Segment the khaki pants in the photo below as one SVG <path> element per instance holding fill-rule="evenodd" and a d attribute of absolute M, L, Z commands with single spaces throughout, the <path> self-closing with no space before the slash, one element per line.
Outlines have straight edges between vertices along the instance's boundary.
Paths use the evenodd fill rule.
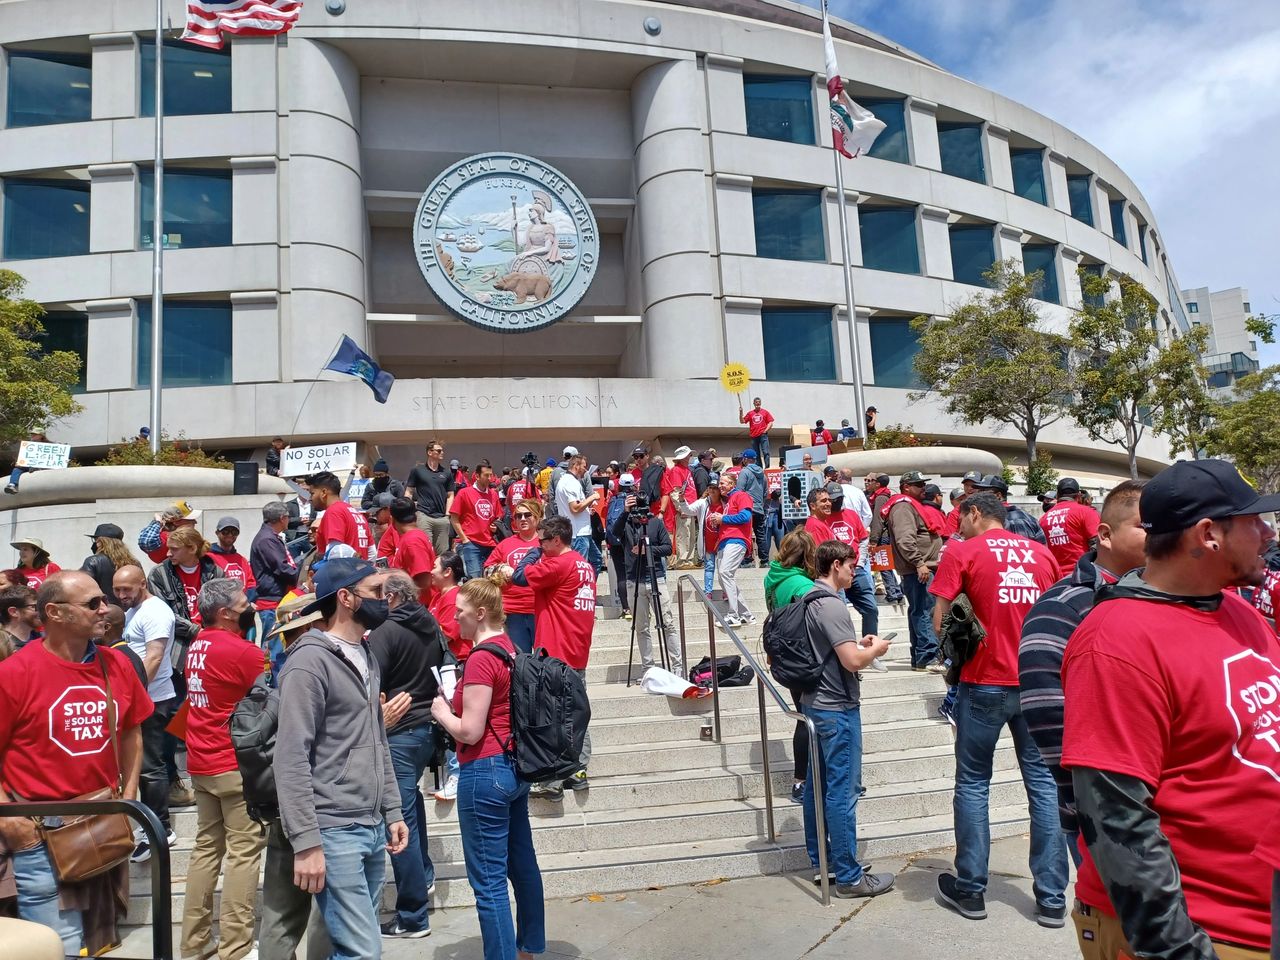
<path fill-rule="evenodd" d="M 1128 944 L 1118 919 L 1077 900 L 1072 915 L 1083 960 L 1135 960 L 1135 956 Z M 1220 941 L 1214 941 L 1213 946 L 1219 960 L 1268 960 L 1268 951 L 1227 944 Z"/>
<path fill-rule="evenodd" d="M 448 517 L 430 517 L 420 511 L 416 514 L 416 524 L 418 528 L 426 533 L 432 542 L 433 548 L 437 556 L 449 550 L 449 541 L 451 530 L 451 523 Z"/>
<path fill-rule="evenodd" d="M 676 528 L 674 540 L 674 556 L 671 565 L 672 569 L 700 569 L 702 565 L 699 555 L 700 524 L 696 516 L 686 516 L 678 514 L 676 518 Z"/>
<path fill-rule="evenodd" d="M 218 954 L 221 960 L 240 960 L 253 946 L 260 857 L 265 842 L 261 829 L 248 815 L 239 771 L 211 776 L 192 775 L 197 811 L 197 837 L 188 871 L 182 930 L 181 953 L 185 956 L 197 956 L 212 939 L 212 911 L 215 886 L 225 858 L 225 870 L 219 917 L 220 936 Z"/>

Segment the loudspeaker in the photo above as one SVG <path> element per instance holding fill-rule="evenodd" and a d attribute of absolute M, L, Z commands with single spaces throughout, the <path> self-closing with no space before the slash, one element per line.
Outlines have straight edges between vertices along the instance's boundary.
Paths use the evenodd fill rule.
<path fill-rule="evenodd" d="M 233 495 L 257 495 L 259 491 L 259 464 L 255 461 L 236 461 L 233 467 Z"/>

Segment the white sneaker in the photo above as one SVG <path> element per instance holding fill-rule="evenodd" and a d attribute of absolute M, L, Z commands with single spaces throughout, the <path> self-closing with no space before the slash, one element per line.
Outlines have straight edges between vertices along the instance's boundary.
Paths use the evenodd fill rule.
<path fill-rule="evenodd" d="M 754 614 L 749 613 L 742 621 L 745 625 L 756 625 L 758 621 Z"/>
<path fill-rule="evenodd" d="M 730 627 L 736 628 L 742 626 L 743 621 L 734 615 L 728 615 L 721 621 L 717 620 L 716 625 L 718 629 L 726 629 Z"/>
<path fill-rule="evenodd" d="M 881 658 L 876 658 L 870 664 L 871 668 L 877 672 L 884 673 L 888 673 L 888 668 Z"/>
<path fill-rule="evenodd" d="M 435 799 L 439 801 L 455 801 L 457 797 L 458 783 L 458 776 L 455 774 L 448 776 L 441 790 L 436 791 L 434 794 Z"/>

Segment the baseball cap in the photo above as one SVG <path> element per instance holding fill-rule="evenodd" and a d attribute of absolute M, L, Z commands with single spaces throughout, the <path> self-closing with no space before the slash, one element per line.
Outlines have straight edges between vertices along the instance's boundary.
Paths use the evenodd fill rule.
<path fill-rule="evenodd" d="M 925 485 L 924 494 L 927 497 L 936 497 L 942 493 L 940 486 L 935 483 L 929 483 Z"/>
<path fill-rule="evenodd" d="M 118 525 L 110 523 L 103 523 L 96 526 L 93 533 L 85 535 L 92 539 L 96 539 L 100 537 L 107 538 L 111 538 L 123 540 L 124 532 Z"/>
<path fill-rule="evenodd" d="M 241 529 L 240 523 L 234 516 L 225 516 L 219 519 L 215 528 L 215 532 L 221 531 L 225 529 L 232 528 L 238 531 Z"/>
<path fill-rule="evenodd" d="M 754 449 L 746 449 L 740 455 L 743 460 L 757 460 L 757 455 Z"/>
<path fill-rule="evenodd" d="M 319 569 L 314 578 L 315 590 L 315 601 L 302 609 L 303 615 L 319 611 L 319 601 L 335 595 L 340 589 L 347 588 L 377 573 L 376 568 L 366 560 L 353 557 L 336 557 L 329 560 Z"/>
<path fill-rule="evenodd" d="M 1066 477 L 1059 480 L 1057 486 L 1057 497 L 1079 494 L 1081 488 L 1077 480 L 1070 477 Z"/>
<path fill-rule="evenodd" d="M 979 470 L 970 470 L 963 475 L 962 482 L 970 482 L 979 485 L 983 479 L 983 473 Z"/>
<path fill-rule="evenodd" d="M 870 412 L 878 412 L 877 407 L 873 405 L 867 407 L 867 411 Z"/>
<path fill-rule="evenodd" d="M 389 508 L 395 498 L 389 491 L 375 495 L 372 499 L 370 506 L 365 511 L 366 515 L 373 516 L 383 509 Z"/>
<path fill-rule="evenodd" d="M 925 478 L 919 470 L 912 470 L 901 475 L 900 480 L 900 484 L 923 484 L 928 482 L 930 478 Z"/>
<path fill-rule="evenodd" d="M 975 485 L 980 489 L 987 490 L 994 490 L 1001 493 L 1002 495 L 1007 494 L 1008 486 L 1001 475 L 985 475 L 982 480 Z"/>
<path fill-rule="evenodd" d="M 838 475 L 838 469 L 833 465 L 826 465 L 823 470 L 823 476 L 832 475 Z"/>
<path fill-rule="evenodd" d="M 815 425 L 820 427 L 825 425 L 825 421 L 822 419 L 818 419 L 815 421 Z"/>
<path fill-rule="evenodd" d="M 619 478 L 619 487 L 626 488 L 634 487 L 635 483 L 634 477 L 628 473 L 624 473 Z"/>
<path fill-rule="evenodd" d="M 459 468 L 460 464 L 459 460 L 455 458 L 450 460 L 450 467 L 455 470 Z"/>
<path fill-rule="evenodd" d="M 709 459 L 713 459 L 715 455 L 714 451 L 709 449 L 701 451 L 698 455 L 698 460 Z"/>
<path fill-rule="evenodd" d="M 550 467 L 554 467 L 557 465 L 557 461 L 553 458 L 548 458 L 546 462 L 546 466 Z"/>
<path fill-rule="evenodd" d="M 569 445 L 571 446 L 567 446 L 563 449 L 563 453 L 566 457 L 571 456 L 576 456 L 580 453 L 576 447 Z"/>
<path fill-rule="evenodd" d="M 1178 461 L 1149 481 L 1143 490 L 1139 502 L 1140 523 L 1150 535 L 1186 530 L 1203 518 L 1220 519 L 1237 516 L 1251 516 L 1280 510 L 1280 494 L 1260 495 L 1239 473 L 1233 465 L 1223 460 L 1208 459 L 1195 461 Z"/>

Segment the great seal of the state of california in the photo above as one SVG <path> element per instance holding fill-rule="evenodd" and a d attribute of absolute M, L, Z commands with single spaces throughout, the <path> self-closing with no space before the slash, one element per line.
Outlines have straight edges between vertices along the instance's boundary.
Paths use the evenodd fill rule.
<path fill-rule="evenodd" d="M 553 167 L 535 158 L 513 153 L 496 152 L 476 155 L 455 163 L 434 179 L 421 198 L 414 221 L 413 240 L 418 264 L 433 293 L 453 314 L 480 328 L 500 332 L 523 332 L 543 328 L 560 319 L 582 299 L 597 272 L 599 260 L 599 233 L 591 208 L 575 184 Z"/>

